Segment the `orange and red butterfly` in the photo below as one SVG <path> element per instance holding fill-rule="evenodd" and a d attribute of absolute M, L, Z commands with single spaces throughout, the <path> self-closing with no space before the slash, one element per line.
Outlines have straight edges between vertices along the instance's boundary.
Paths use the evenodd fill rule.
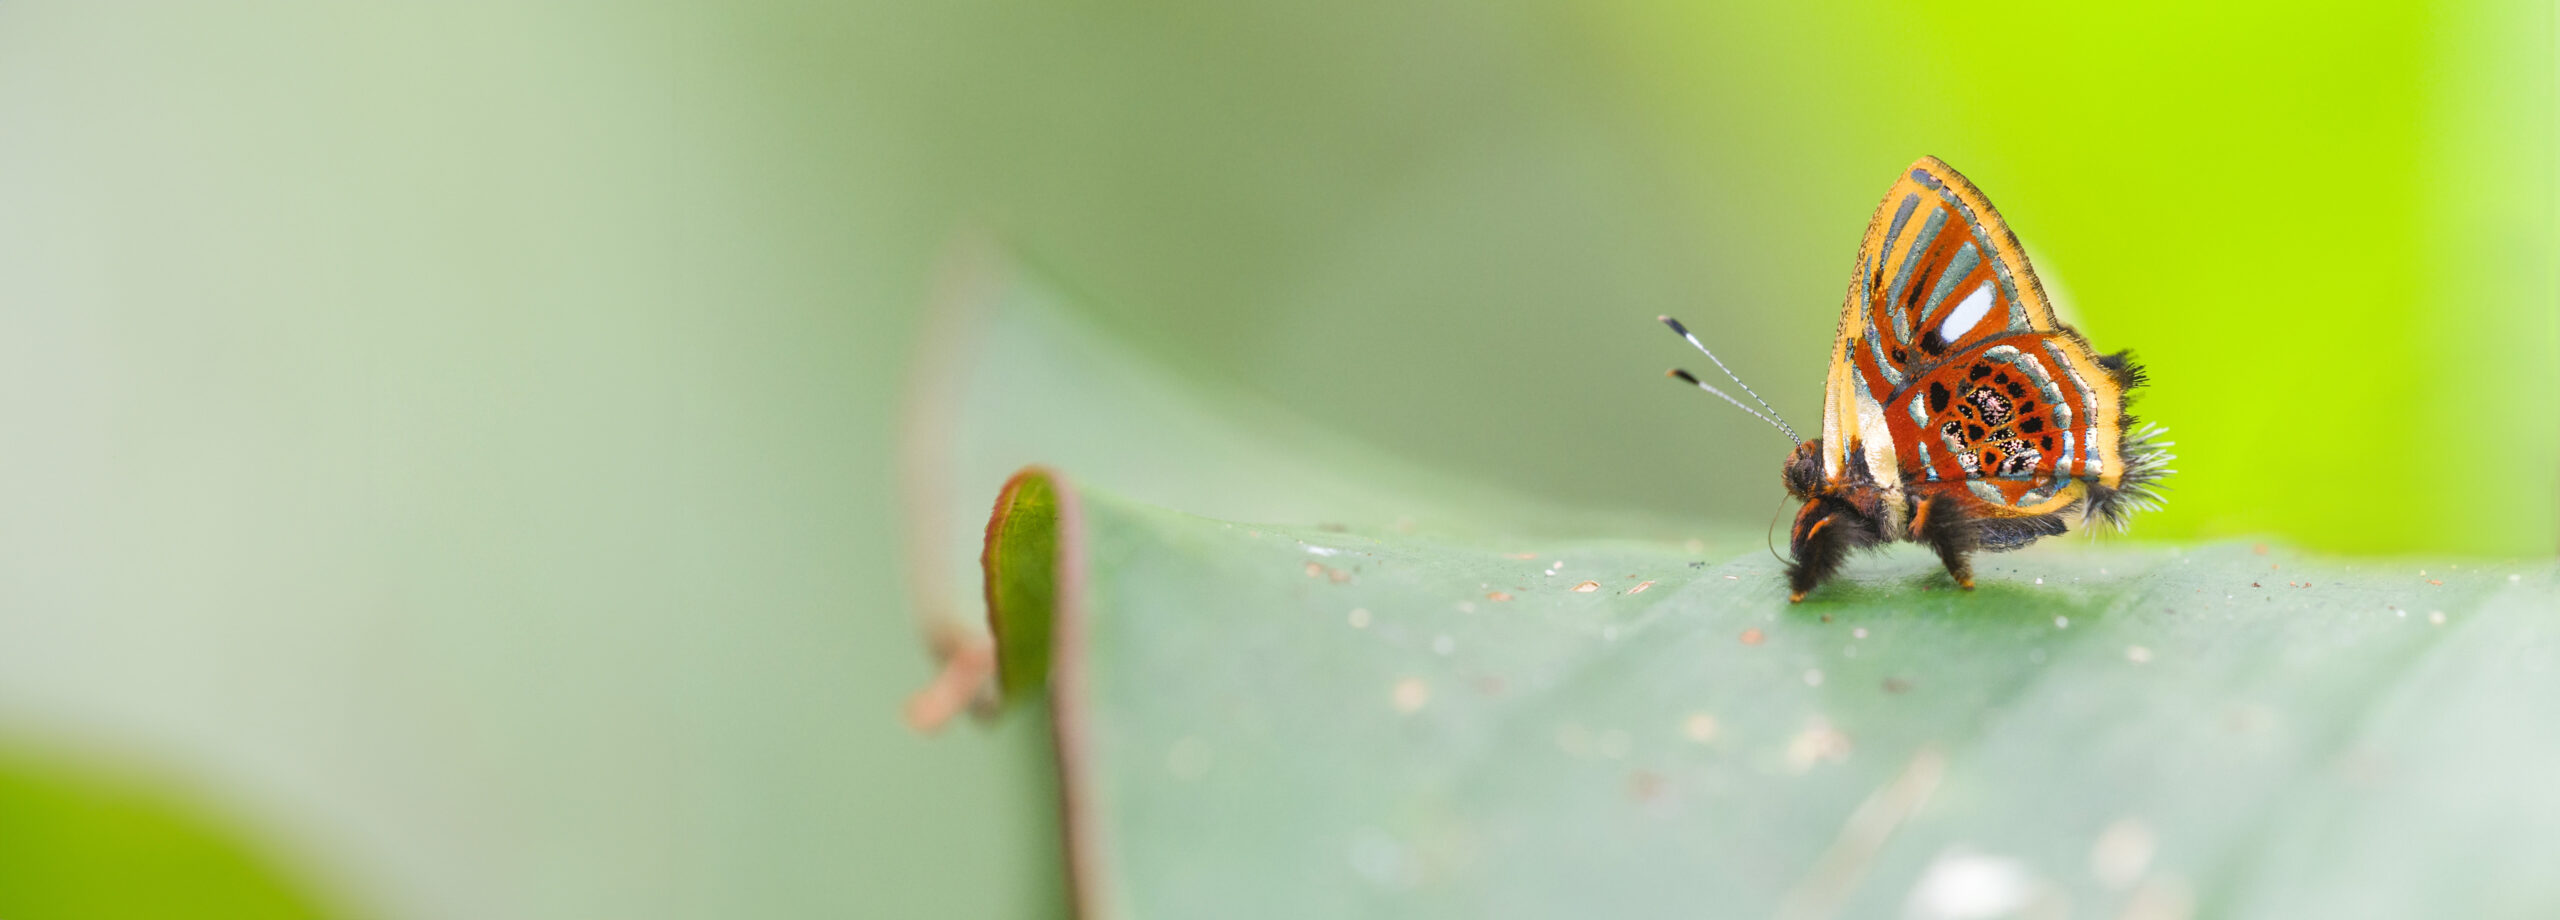
<path fill-rule="evenodd" d="M 2016 549 L 2079 525 L 2103 523 L 2122 529 L 2132 511 L 2157 508 L 2159 483 L 2173 457 L 2157 426 L 2138 426 L 2126 410 L 2128 396 L 2146 377 L 2124 352 L 2098 356 L 2078 332 L 2060 321 L 2006 221 L 1973 184 L 1934 157 L 1924 157 L 1896 180 L 1870 221 L 1846 296 L 1827 378 L 1821 437 L 1806 442 L 1745 384 L 1742 389 L 1770 413 L 1761 417 L 1798 443 L 1781 470 L 1787 492 L 1804 503 L 1791 530 L 1790 599 L 1797 600 L 1835 573 L 1850 552 L 1905 539 L 1932 547 L 1958 585 L 1971 589 L 1970 553 Z M 1673 375 L 1760 416 L 1738 400 L 1680 369 Z M 1675 319 L 1661 319 L 1723 368 L 1722 362 Z"/>

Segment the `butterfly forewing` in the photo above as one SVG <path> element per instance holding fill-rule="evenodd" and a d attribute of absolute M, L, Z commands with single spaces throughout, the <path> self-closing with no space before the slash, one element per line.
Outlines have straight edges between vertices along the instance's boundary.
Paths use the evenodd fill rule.
<path fill-rule="evenodd" d="M 1857 286 L 1848 309 L 1856 315 L 1849 331 L 1862 339 L 1861 353 L 1852 356 L 1872 378 L 1870 386 L 1881 392 L 1901 389 L 1916 375 L 1985 339 L 2021 332 L 2054 330 L 2057 326 L 2042 290 L 2005 222 L 1972 185 L 1933 158 L 1922 159 L 1897 180 L 1880 207 L 1861 252 Z"/>
<path fill-rule="evenodd" d="M 2116 440 L 2119 389 L 2075 334 L 2057 322 L 2039 281 L 2005 222 L 1972 184 L 1934 158 L 1923 158 L 1898 178 L 1871 221 L 1844 309 L 1826 407 L 1826 462 L 1836 470 L 1853 450 L 1866 451 L 1870 469 L 1890 465 L 1901 484 L 1962 481 L 1983 512 L 2006 515 L 2041 514 L 2070 504 L 2089 482 L 2106 482 Z"/>

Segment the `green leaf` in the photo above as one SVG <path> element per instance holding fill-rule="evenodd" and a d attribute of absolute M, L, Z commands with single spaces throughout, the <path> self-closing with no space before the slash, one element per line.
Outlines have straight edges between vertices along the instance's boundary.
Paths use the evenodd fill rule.
<path fill-rule="evenodd" d="M 1978 559 L 1979 591 L 1956 591 L 1927 552 L 1908 546 L 1861 558 L 1802 605 L 1790 605 L 1760 523 L 1708 526 L 1543 507 L 1342 444 L 1249 398 L 1170 375 L 1083 327 L 1035 287 L 1011 287 L 998 301 L 950 413 L 952 479 L 995 487 L 994 460 L 1052 460 L 1009 486 L 982 561 L 1008 702 L 1047 690 L 1076 896 L 1085 917 L 1284 916 L 2541 916 L 2560 908 L 2560 882 L 2549 880 L 2560 801 L 2544 778 L 2560 747 L 2544 710 L 2560 689 L 2548 613 L 2560 605 L 2560 569 L 2466 561 L 2347 562 L 2247 544 L 2176 547 L 2067 539 Z"/>
<path fill-rule="evenodd" d="M 2553 565 L 2347 564 L 2245 545 L 2129 549 L 2050 546 L 1979 559 L 1980 590 L 1955 591 L 1925 551 L 1873 555 L 1797 606 L 1756 535 L 1687 545 L 1616 540 L 1497 546 L 1378 530 L 1251 525 L 1196 518 L 1030 474 L 1009 489 L 986 555 L 1009 695 L 1049 670 L 1080 905 L 1087 916 L 2144 916 L 2514 916 L 2559 910 L 2559 791 L 2544 778 L 2560 747 L 2547 707 L 2560 691 L 2550 612 L 2560 607 Z M 1055 626 L 1054 662 L 1034 637 Z"/>
<path fill-rule="evenodd" d="M 127 767 L 37 751 L 14 740 L 0 748 L 0 917 L 152 918 L 177 917 L 295 920 L 347 914 L 313 896 L 238 829 Z"/>
<path fill-rule="evenodd" d="M 999 691 L 1006 698 L 1016 697 L 1037 687 L 1049 669 L 1052 628 L 1062 560 L 1058 559 L 1060 497 L 1050 473 L 1032 468 L 1006 482 L 987 527 L 987 540 L 982 562 L 986 575 L 990 631 L 997 639 Z"/>

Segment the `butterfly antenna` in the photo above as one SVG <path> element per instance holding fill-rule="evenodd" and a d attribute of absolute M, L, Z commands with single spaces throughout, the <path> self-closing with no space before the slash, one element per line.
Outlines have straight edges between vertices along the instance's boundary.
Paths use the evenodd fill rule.
<path fill-rule="evenodd" d="M 1797 438 L 1792 429 L 1781 422 L 1763 414 L 1742 403 L 1723 391 L 1702 381 L 1683 369 L 1673 368 L 1665 375 L 1676 378 L 1723 399 L 1737 408 L 1771 425 L 1801 445 L 1801 440 Z"/>
<path fill-rule="evenodd" d="M 1779 413 L 1727 367 L 1723 362 L 1680 322 L 1664 314 L 1657 319 L 1710 358 L 1715 365 L 1739 386 L 1769 414 L 1763 420 L 1770 420 L 1793 441 L 1801 445 L 1802 440 L 1795 430 L 1783 420 Z M 1701 387 L 1722 395 L 1719 391 L 1700 382 Z M 1726 400 L 1739 403 L 1727 395 Z"/>

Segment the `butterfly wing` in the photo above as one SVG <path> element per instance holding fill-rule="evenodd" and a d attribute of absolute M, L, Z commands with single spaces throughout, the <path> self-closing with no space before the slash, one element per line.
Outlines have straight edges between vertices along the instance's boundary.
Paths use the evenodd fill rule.
<path fill-rule="evenodd" d="M 1873 217 L 1862 245 L 1836 338 L 1824 416 L 1826 472 L 1836 475 L 1858 454 L 1882 486 L 1899 487 L 1907 481 L 1965 482 L 1981 513 L 2006 516 L 2043 514 L 2066 506 L 2115 467 L 2122 387 L 2073 330 L 2059 323 L 2015 236 L 1978 188 L 1934 157 L 1918 160 L 1896 180 Z M 1982 423 L 2003 402 L 2011 427 Z M 1945 440 L 1948 421 L 1958 421 L 1956 441 Z"/>
<path fill-rule="evenodd" d="M 1979 342 L 1923 373 L 1891 400 L 1887 413 L 1899 450 L 1899 474 L 1916 488 L 1923 483 L 1961 483 L 1976 513 L 1997 516 L 2038 515 L 2061 510 L 2086 494 L 2088 484 L 2118 486 L 2125 465 L 2118 456 L 2121 400 L 2114 373 L 2072 336 L 2054 333 L 2019 333 Z"/>

